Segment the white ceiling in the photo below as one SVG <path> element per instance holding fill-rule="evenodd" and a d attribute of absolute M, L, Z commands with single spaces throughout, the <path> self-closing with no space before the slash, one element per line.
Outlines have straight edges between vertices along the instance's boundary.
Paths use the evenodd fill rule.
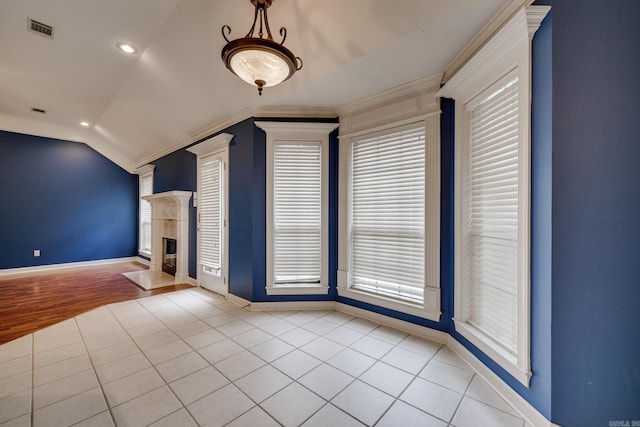
<path fill-rule="evenodd" d="M 256 90 L 230 73 L 220 59 L 220 52 L 225 43 L 220 28 L 227 23 L 233 29 L 229 39 L 245 36 L 252 22 L 253 6 L 246 0 L 0 0 L 0 129 L 87 143 L 127 170 L 131 170 L 158 154 L 193 141 L 207 129 L 251 108 L 313 109 L 330 111 L 357 100 L 424 77 L 443 72 L 484 27 L 498 16 L 522 4 L 520 0 L 276 0 L 269 10 L 269 19 L 275 39 L 280 27 L 285 26 L 289 32 L 285 45 L 304 61 L 303 69 L 278 87 L 266 88 L 261 98 Z M 55 27 L 55 38 L 51 40 L 27 31 L 28 17 Z M 114 45 L 119 41 L 131 42 L 141 51 L 130 57 L 119 52 Z M 32 112 L 31 107 L 46 109 L 46 115 Z M 90 128 L 80 127 L 80 121 L 90 122 Z"/>

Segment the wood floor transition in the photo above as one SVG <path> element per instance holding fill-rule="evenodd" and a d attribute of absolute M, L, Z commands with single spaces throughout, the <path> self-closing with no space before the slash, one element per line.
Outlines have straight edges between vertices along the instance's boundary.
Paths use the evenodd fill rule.
<path fill-rule="evenodd" d="M 0 277 L 0 345 L 59 322 L 73 317 L 103 305 L 155 295 L 191 287 L 190 285 L 176 285 L 150 290 L 143 290 L 120 273 L 145 269 L 144 265 L 134 262 L 93 267 L 77 268 L 46 273 L 23 274 Z"/>

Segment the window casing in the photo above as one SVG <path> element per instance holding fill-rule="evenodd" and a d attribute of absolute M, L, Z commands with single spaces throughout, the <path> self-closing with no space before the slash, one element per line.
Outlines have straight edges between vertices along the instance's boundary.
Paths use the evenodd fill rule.
<path fill-rule="evenodd" d="M 455 225 L 454 320 L 456 330 L 524 385 L 528 387 L 531 374 L 530 365 L 530 151 L 530 41 L 549 8 L 536 6 L 522 9 L 439 91 L 438 95 L 455 99 Z"/>
<path fill-rule="evenodd" d="M 148 165 L 139 170 L 139 229 L 138 250 L 140 254 L 149 257 L 151 256 L 152 234 L 152 213 L 151 204 L 142 198 L 144 197 L 153 194 L 153 165 Z"/>
<path fill-rule="evenodd" d="M 266 188 L 267 202 L 266 220 L 267 224 L 267 276 L 266 290 L 268 295 L 287 294 L 326 294 L 328 290 L 328 209 L 329 133 L 337 127 L 337 123 L 310 123 L 256 122 L 257 126 L 265 130 L 267 135 L 266 158 L 267 182 Z"/>
<path fill-rule="evenodd" d="M 440 220 L 440 156 L 439 111 L 420 117 L 408 118 L 400 122 L 390 122 L 372 131 L 364 129 L 341 138 L 341 189 L 347 189 L 340 201 L 345 204 L 341 216 L 344 225 L 341 234 L 343 256 L 339 259 L 338 292 L 342 296 L 436 321 L 440 319 L 440 278 L 439 274 Z M 381 114 L 389 114 L 382 106 Z M 428 95 L 415 95 L 427 98 Z"/>

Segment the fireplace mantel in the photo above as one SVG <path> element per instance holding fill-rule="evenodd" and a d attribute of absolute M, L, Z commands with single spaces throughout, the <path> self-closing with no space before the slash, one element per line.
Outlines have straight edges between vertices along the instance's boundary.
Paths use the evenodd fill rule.
<path fill-rule="evenodd" d="M 171 191 L 167 192 L 159 193 L 141 197 L 152 204 L 152 219 L 184 219 L 188 220 L 189 211 L 188 210 L 192 192 L 182 191 Z"/>
<path fill-rule="evenodd" d="M 170 191 L 142 197 L 151 204 L 152 212 L 152 238 L 150 272 L 158 272 L 162 271 L 163 237 L 177 239 L 176 256 L 176 265 L 175 284 L 188 283 L 188 259 L 189 237 L 189 203 L 193 192 L 183 191 Z"/>

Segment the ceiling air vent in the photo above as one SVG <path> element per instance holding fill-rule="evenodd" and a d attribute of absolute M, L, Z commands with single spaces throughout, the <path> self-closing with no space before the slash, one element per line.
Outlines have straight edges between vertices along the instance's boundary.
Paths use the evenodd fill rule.
<path fill-rule="evenodd" d="M 46 114 L 46 110 L 40 108 L 34 107 L 32 107 L 30 111 L 42 114 Z"/>
<path fill-rule="evenodd" d="M 29 31 L 47 38 L 52 39 L 54 35 L 54 27 L 32 19 L 28 17 L 28 29 Z"/>

